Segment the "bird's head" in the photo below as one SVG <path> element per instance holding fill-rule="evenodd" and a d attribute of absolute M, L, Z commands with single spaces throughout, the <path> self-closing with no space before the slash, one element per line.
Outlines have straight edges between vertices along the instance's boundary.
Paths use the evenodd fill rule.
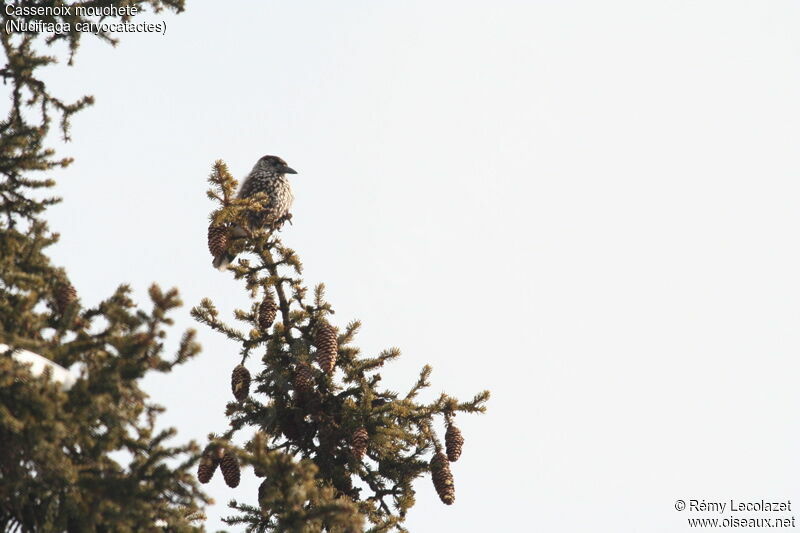
<path fill-rule="evenodd" d="M 296 174 L 297 172 L 288 166 L 284 160 L 277 156 L 265 155 L 258 160 L 255 166 L 255 169 L 273 174 Z"/>

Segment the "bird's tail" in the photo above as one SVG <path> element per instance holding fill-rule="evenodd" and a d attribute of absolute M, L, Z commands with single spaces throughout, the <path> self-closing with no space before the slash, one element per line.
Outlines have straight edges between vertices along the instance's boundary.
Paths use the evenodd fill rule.
<path fill-rule="evenodd" d="M 215 268 L 221 271 L 225 271 L 230 263 L 236 258 L 236 254 L 224 253 L 214 257 L 212 264 Z"/>

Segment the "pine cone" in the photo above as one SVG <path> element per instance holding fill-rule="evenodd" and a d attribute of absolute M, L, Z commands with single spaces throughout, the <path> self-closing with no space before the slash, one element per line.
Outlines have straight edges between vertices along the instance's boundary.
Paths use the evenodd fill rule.
<path fill-rule="evenodd" d="M 273 480 L 269 479 L 265 479 L 259 486 L 258 491 L 258 498 L 259 504 L 265 511 L 269 506 L 270 502 L 266 502 L 262 501 L 268 497 L 270 489 L 274 490 L 275 484 Z"/>
<path fill-rule="evenodd" d="M 228 230 L 223 226 L 218 226 L 210 225 L 208 229 L 207 240 L 208 238 L 208 247 L 212 256 L 217 257 L 226 253 L 229 245 Z"/>
<path fill-rule="evenodd" d="M 242 365 L 238 365 L 232 372 L 231 379 L 231 387 L 233 394 L 238 401 L 243 401 L 249 394 L 251 378 L 249 371 Z"/>
<path fill-rule="evenodd" d="M 258 323 L 261 330 L 266 333 L 274 321 L 277 313 L 277 307 L 272 292 L 268 290 L 265 295 L 263 300 L 259 307 L 258 314 Z"/>
<path fill-rule="evenodd" d="M 360 426 L 353 434 L 350 442 L 351 448 L 351 452 L 356 459 L 360 461 L 366 452 L 369 440 L 369 436 L 366 428 Z"/>
<path fill-rule="evenodd" d="M 220 468 L 225 482 L 229 487 L 233 488 L 237 487 L 240 481 L 241 474 L 238 460 L 234 454 L 230 451 L 226 450 L 220 462 Z"/>
<path fill-rule="evenodd" d="M 317 349 L 316 355 L 317 361 L 321 368 L 328 374 L 332 374 L 335 366 L 338 351 L 337 340 L 337 332 L 335 328 L 329 324 L 323 323 L 317 331 L 315 341 Z"/>
<path fill-rule="evenodd" d="M 296 421 L 286 419 L 281 427 L 283 432 L 287 439 L 292 440 L 298 440 L 302 437 L 303 433 L 303 429 Z"/>
<path fill-rule="evenodd" d="M 313 372 L 309 364 L 303 362 L 298 364 L 295 371 L 293 382 L 295 390 L 302 394 L 308 394 L 312 392 L 314 388 L 314 379 Z"/>
<path fill-rule="evenodd" d="M 455 501 L 455 490 L 453 478 L 447 458 L 441 451 L 437 451 L 432 458 L 430 465 L 432 475 L 432 479 L 437 493 L 443 503 L 450 505 Z"/>
<path fill-rule="evenodd" d="M 342 466 L 334 467 L 332 479 L 334 487 L 342 494 L 351 497 L 355 495 L 357 496 L 357 490 L 354 495 L 354 488 L 350 473 Z"/>
<path fill-rule="evenodd" d="M 462 448 L 464 443 L 464 439 L 459 429 L 448 419 L 446 434 L 445 432 L 445 440 L 447 456 L 450 462 L 456 462 L 462 453 Z"/>
<path fill-rule="evenodd" d="M 304 418 L 295 411 L 290 411 L 286 410 L 280 417 L 280 426 L 287 439 L 292 440 L 299 440 L 303 438 L 307 430 L 307 426 L 303 419 Z"/>
<path fill-rule="evenodd" d="M 64 313 L 69 305 L 77 299 L 77 293 L 75 288 L 68 281 L 60 284 L 55 288 L 55 300 L 56 308 L 59 313 Z"/>
<path fill-rule="evenodd" d="M 204 450 L 198 465 L 197 477 L 200 482 L 204 484 L 209 482 L 213 475 L 219 463 L 219 459 L 216 453 L 209 447 Z"/>

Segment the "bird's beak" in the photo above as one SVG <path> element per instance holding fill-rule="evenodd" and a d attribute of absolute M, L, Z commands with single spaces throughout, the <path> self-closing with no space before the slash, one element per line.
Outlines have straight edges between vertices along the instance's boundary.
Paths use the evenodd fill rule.
<path fill-rule="evenodd" d="M 297 172 L 293 169 L 288 166 L 284 166 L 283 171 L 286 174 L 297 174 Z"/>

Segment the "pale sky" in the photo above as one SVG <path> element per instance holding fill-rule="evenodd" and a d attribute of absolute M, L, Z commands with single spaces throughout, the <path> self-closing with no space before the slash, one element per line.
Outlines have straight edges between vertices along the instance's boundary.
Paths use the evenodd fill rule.
<path fill-rule="evenodd" d="M 800 157 L 800 4 L 793 1 L 627 1 L 257 2 L 192 0 L 182 16 L 159 15 L 168 25 L 166 35 L 125 35 L 117 49 L 86 39 L 73 68 L 51 67 L 47 78 L 64 97 L 93 93 L 97 105 L 75 117 L 72 143 L 61 148 L 77 162 L 56 176 L 64 202 L 48 215 L 62 239 L 51 255 L 66 267 L 85 304 L 94 304 L 128 281 L 143 305 L 150 282 L 179 287 L 186 305 L 177 313 L 171 346 L 192 323 L 188 310 L 207 295 L 227 316 L 251 304 L 240 285 L 211 267 L 205 240 L 208 211 L 205 179 L 215 158 L 223 158 L 241 179 L 262 154 L 280 155 L 296 170 L 294 224 L 282 236 L 303 258 L 307 283 L 326 282 L 337 326 L 359 317 L 364 323 L 358 343 L 367 355 L 397 345 L 405 355 L 382 373 L 386 385 L 404 391 L 426 362 L 434 366 L 431 399 L 443 390 L 466 399 L 485 387 L 493 391 L 487 415 L 457 417 L 467 443 L 454 466 L 456 504 L 441 505 L 428 478 L 419 479 L 417 502 L 406 523 L 413 533 L 513 531 L 688 532 L 687 517 L 713 517 L 674 510 L 675 500 L 800 500 L 800 391 L 796 385 L 800 364 Z M 176 443 L 227 428 L 224 410 L 238 346 L 197 324 L 204 353 L 172 374 L 145 381 L 152 398 L 169 409 L 161 421 L 180 430 Z M 255 504 L 258 481 L 248 469 L 238 489 L 228 489 L 218 475 L 206 488 L 218 503 L 208 509 L 210 531 L 221 528 L 230 498 Z M 745 517 L 790 517 L 753 512 Z"/>

